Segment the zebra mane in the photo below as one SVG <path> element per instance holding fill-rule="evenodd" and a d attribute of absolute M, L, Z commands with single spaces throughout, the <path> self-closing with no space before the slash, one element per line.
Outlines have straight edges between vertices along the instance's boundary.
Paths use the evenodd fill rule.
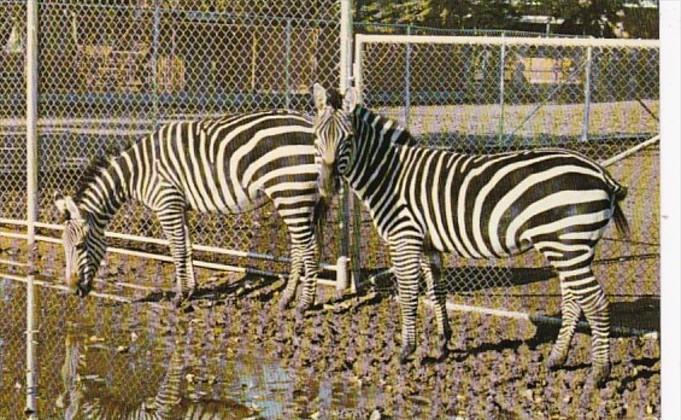
<path fill-rule="evenodd" d="M 75 202 L 79 203 L 83 197 L 89 185 L 97 178 L 100 173 L 110 165 L 112 158 L 119 156 L 123 150 L 127 149 L 132 144 L 123 144 L 119 146 L 115 145 L 109 145 L 104 152 L 96 155 L 92 158 L 86 167 L 80 179 L 76 188 L 76 192 L 73 197 Z"/>
<path fill-rule="evenodd" d="M 419 145 L 406 127 L 401 126 L 397 121 L 380 114 L 359 104 L 358 105 L 354 112 L 354 118 L 362 118 L 368 114 L 371 120 L 378 118 L 378 125 L 382 127 L 390 125 L 391 136 L 399 130 L 399 134 L 391 140 L 393 145 L 404 146 L 417 146 Z"/>

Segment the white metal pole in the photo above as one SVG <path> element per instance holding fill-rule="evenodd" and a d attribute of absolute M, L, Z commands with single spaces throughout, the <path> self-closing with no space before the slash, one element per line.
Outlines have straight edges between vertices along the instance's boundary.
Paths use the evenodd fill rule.
<path fill-rule="evenodd" d="M 352 31 L 352 11 L 351 13 L 352 0 L 340 0 L 341 11 L 340 22 L 340 85 L 339 87 L 342 93 L 350 86 L 350 80 L 352 69 L 352 59 L 351 55 L 353 38 Z"/>
<path fill-rule="evenodd" d="M 351 13 L 352 0 L 341 0 L 340 45 L 340 74 L 339 87 L 342 94 L 347 88 L 351 86 L 350 80 L 352 69 L 352 11 Z M 341 206 L 340 228 L 341 232 L 341 247 L 339 261 L 346 261 L 349 253 L 349 240 L 350 200 L 351 198 L 346 183 L 343 181 L 340 192 Z M 337 290 L 340 291 L 348 288 L 348 278 L 347 273 L 341 271 L 347 270 L 347 265 L 337 267 Z"/>
<path fill-rule="evenodd" d="M 411 70 L 410 66 L 411 52 L 411 44 L 407 43 L 406 46 L 405 69 L 404 84 L 405 82 L 405 102 L 404 121 L 405 127 L 409 128 L 409 118 L 411 102 Z M 408 24 L 406 30 L 407 37 L 411 35 L 411 29 L 412 25 Z"/>
<path fill-rule="evenodd" d="M 38 61 L 37 29 L 38 21 L 38 9 L 37 0 L 28 0 L 26 12 L 26 46 L 26 95 L 27 101 L 26 118 L 27 195 L 27 243 L 29 251 L 29 271 L 27 281 L 26 326 L 26 413 L 30 415 L 36 412 L 36 396 L 37 392 L 36 375 L 35 332 L 36 314 L 34 289 L 35 227 L 37 216 L 37 142 Z"/>
<path fill-rule="evenodd" d="M 590 113 L 591 97 L 591 86 L 592 82 L 591 80 L 592 58 L 592 47 L 587 47 L 587 54 L 585 66 L 585 78 L 584 91 L 585 105 L 584 109 L 583 130 L 581 140 L 586 141 L 588 140 L 589 126 Z"/>
<path fill-rule="evenodd" d="M 505 66 L 506 48 L 506 44 L 502 42 L 500 51 L 499 82 L 499 98 L 500 114 L 498 131 L 498 138 L 500 142 L 503 140 L 504 132 L 504 114 L 505 78 Z M 500 39 L 505 40 L 505 36 L 503 32 Z"/>
<path fill-rule="evenodd" d="M 291 109 L 291 96 L 292 92 L 290 72 L 291 64 L 291 37 L 292 27 L 291 18 L 287 18 L 286 22 L 285 33 L 285 105 L 286 109 Z"/>

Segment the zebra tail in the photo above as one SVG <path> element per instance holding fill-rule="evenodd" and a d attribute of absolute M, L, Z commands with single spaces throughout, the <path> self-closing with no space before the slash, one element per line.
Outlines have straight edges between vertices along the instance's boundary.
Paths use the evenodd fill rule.
<path fill-rule="evenodd" d="M 619 233 L 626 237 L 630 237 L 630 230 L 628 222 L 625 215 L 620 206 L 620 201 L 624 200 L 627 194 L 627 188 L 623 186 L 617 185 L 614 194 L 615 199 L 614 204 L 614 212 L 613 216 L 616 227 Z"/>

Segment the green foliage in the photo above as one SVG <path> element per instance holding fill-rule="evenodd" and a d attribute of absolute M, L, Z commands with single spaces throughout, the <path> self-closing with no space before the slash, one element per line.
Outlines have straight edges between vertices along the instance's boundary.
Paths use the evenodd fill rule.
<path fill-rule="evenodd" d="M 545 8 L 546 14 L 558 18 L 566 19 L 562 26 L 562 30 L 572 33 L 602 37 L 613 37 L 616 23 L 621 20 L 624 13 L 624 7 L 625 3 L 634 4 L 641 2 L 636 0 L 543 0 L 539 2 Z"/>
<path fill-rule="evenodd" d="M 639 5 L 642 0 L 407 0 L 403 1 L 383 0 L 355 0 L 355 21 L 390 24 L 406 24 L 423 25 L 442 28 L 515 29 L 536 30 L 536 28 L 523 27 L 518 20 L 521 15 L 543 15 L 565 20 L 562 25 L 552 27 L 560 32 L 601 37 L 613 37 L 618 23 L 622 21 L 625 13 L 625 5 L 632 6 Z M 627 29 L 639 33 L 634 26 Z M 644 21 L 647 26 L 657 26 Z M 627 13 L 636 8 L 629 7 Z M 635 20 L 632 25 L 639 25 Z"/>

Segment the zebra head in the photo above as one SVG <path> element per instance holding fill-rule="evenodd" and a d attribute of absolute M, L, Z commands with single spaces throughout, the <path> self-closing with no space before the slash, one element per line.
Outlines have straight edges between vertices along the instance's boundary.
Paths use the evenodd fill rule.
<path fill-rule="evenodd" d="M 314 102 L 317 112 L 314 122 L 316 152 L 321 160 L 320 174 L 318 180 L 318 188 L 321 198 L 326 199 L 335 193 L 337 177 L 347 175 L 353 162 L 355 146 L 353 140 L 352 114 L 357 103 L 355 90 L 351 88 L 347 89 L 343 98 L 334 88 L 327 92 L 321 85 L 315 84 L 313 88 Z"/>
<path fill-rule="evenodd" d="M 80 297 L 85 297 L 92 290 L 92 282 L 102 260 L 105 248 L 104 231 L 87 212 L 79 208 L 71 197 L 55 194 L 55 204 L 57 208 L 64 217 L 64 230 L 62 238 L 65 254 L 66 269 L 65 274 L 65 282 Z"/>

